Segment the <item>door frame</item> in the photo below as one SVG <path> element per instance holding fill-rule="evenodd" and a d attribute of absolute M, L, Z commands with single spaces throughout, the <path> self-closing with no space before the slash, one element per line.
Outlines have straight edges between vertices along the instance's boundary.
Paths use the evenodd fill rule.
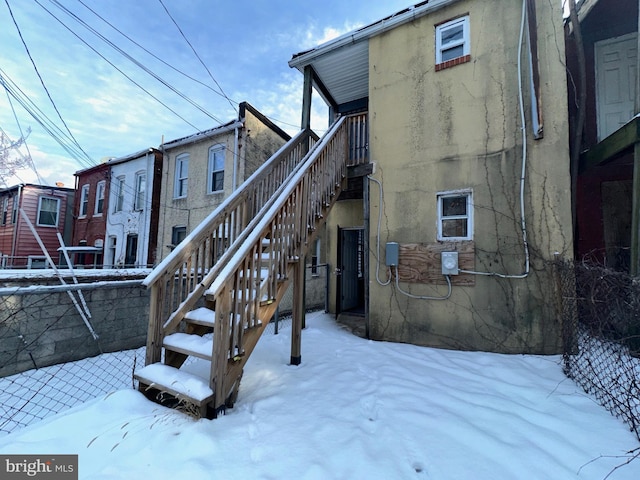
<path fill-rule="evenodd" d="M 335 293 L 336 315 L 354 310 L 353 308 L 346 310 L 343 309 L 343 277 L 342 272 L 344 251 L 343 232 L 359 232 L 358 238 L 356 242 L 356 258 L 359 258 L 360 266 L 361 274 L 358 279 L 358 294 L 356 310 L 360 313 L 365 313 L 365 297 L 366 271 L 365 264 L 368 260 L 365 251 L 365 239 L 366 231 L 364 227 L 343 227 L 337 226 L 337 246 L 336 289 Z"/>

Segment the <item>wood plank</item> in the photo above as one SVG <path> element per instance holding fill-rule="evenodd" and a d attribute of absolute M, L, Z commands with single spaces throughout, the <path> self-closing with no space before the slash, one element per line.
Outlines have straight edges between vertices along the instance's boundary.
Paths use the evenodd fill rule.
<path fill-rule="evenodd" d="M 428 244 L 399 244 L 399 256 L 397 272 L 399 281 L 409 283 L 438 284 L 446 284 L 446 280 L 441 271 L 441 251 L 457 251 L 459 258 L 459 268 L 466 270 L 475 270 L 475 245 L 473 241 L 464 242 L 452 242 Z M 452 285 L 465 286 L 475 286 L 475 276 L 468 274 L 450 275 Z"/>
<path fill-rule="evenodd" d="M 140 383 L 152 388 L 167 392 L 177 398 L 186 400 L 197 405 L 201 405 L 205 404 L 213 397 L 214 393 L 208 385 L 206 380 L 197 376 L 160 363 L 156 363 L 147 366 L 137 371 L 134 376 Z"/>
<path fill-rule="evenodd" d="M 631 121 L 587 151 L 580 156 L 579 167 L 579 173 L 583 173 L 595 167 L 604 165 L 613 160 L 616 156 L 624 151 L 633 147 L 635 143 L 640 142 L 640 117 L 634 117 Z"/>

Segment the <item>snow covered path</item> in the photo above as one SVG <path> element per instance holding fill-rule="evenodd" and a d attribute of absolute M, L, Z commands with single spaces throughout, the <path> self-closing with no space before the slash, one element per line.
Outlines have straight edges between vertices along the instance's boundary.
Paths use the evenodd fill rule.
<path fill-rule="evenodd" d="M 236 406 L 220 419 L 195 421 L 184 414 L 156 406 L 134 390 L 120 390 L 0 439 L 0 453 L 79 453 L 81 479 L 149 478 L 190 480 L 220 478 L 273 479 L 466 479 L 485 480 L 508 479 L 601 479 L 626 460 L 625 453 L 640 446 L 633 434 L 562 374 L 559 356 L 511 356 L 485 353 L 448 351 L 391 343 L 372 342 L 354 336 L 337 326 L 329 315 L 319 313 L 307 315 L 307 328 L 303 333 L 302 366 L 289 366 L 290 329 L 263 337 L 247 365 Z M 614 471 L 608 479 L 640 479 L 640 458 Z M 194 371 L 204 366 L 197 362 L 189 365 Z"/>

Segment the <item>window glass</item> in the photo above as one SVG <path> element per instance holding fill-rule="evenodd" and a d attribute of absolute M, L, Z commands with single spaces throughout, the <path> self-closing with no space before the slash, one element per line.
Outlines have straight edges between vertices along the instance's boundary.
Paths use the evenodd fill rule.
<path fill-rule="evenodd" d="M 89 189 L 89 185 L 84 185 L 82 188 L 81 192 L 80 209 L 79 216 L 83 217 L 87 215 L 88 207 Z"/>
<path fill-rule="evenodd" d="M 445 192 L 438 194 L 438 240 L 468 240 L 472 239 L 472 227 L 473 215 L 471 197 L 471 192 L 451 193 Z"/>
<path fill-rule="evenodd" d="M 470 51 L 469 26 L 469 17 L 467 16 L 447 22 L 436 27 L 436 64 L 438 64 L 468 55 Z"/>
<path fill-rule="evenodd" d="M 211 148 L 209 151 L 209 193 L 213 192 L 222 191 L 224 188 L 224 174 L 225 152 L 224 146 L 217 146 Z"/>
<path fill-rule="evenodd" d="M 189 154 L 184 154 L 177 157 L 176 162 L 175 180 L 174 189 L 174 198 L 182 198 L 187 196 L 188 176 L 188 172 Z"/>
<path fill-rule="evenodd" d="M 58 221 L 59 199 L 46 197 L 40 197 L 39 203 L 38 216 L 37 224 L 41 226 L 56 226 Z"/>
<path fill-rule="evenodd" d="M 97 184 L 96 197 L 95 207 L 94 214 L 98 215 L 102 214 L 104 206 L 105 185 L 105 181 L 101 181 Z"/>

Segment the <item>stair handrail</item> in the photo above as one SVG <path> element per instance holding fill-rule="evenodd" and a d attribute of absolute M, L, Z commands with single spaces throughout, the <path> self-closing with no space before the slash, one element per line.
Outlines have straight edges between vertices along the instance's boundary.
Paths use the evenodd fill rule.
<path fill-rule="evenodd" d="M 274 194 L 282 185 L 287 183 L 287 179 L 303 161 L 307 152 L 313 149 L 319 137 L 309 129 L 301 131 L 273 155 L 199 225 L 145 278 L 143 285 L 151 289 L 146 364 L 154 363 L 160 360 L 162 342 L 164 335 L 178 324 L 186 312 L 197 303 L 213 278 L 231 256 L 235 247 L 250 233 L 251 226 L 256 220 L 261 209 L 267 208 L 274 199 Z"/>

